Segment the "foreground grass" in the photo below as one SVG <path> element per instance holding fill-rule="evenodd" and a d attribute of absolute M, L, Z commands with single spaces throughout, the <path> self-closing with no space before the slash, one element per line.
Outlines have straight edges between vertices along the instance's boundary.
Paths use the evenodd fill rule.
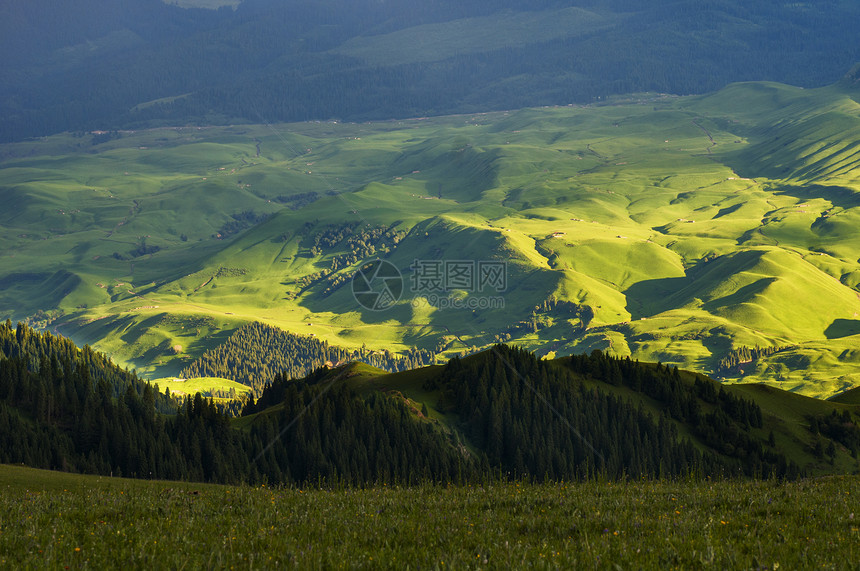
<path fill-rule="evenodd" d="M 149 568 L 264 567 L 333 568 L 379 567 L 400 569 L 533 567 L 542 568 L 747 568 L 858 568 L 860 541 L 858 502 L 860 479 L 851 477 L 811 480 L 793 483 L 755 482 L 657 482 L 466 486 L 426 486 L 408 489 L 382 487 L 337 490 L 230 487 L 78 477 L 0 466 L 0 567 L 114 568 L 125 565 Z"/>

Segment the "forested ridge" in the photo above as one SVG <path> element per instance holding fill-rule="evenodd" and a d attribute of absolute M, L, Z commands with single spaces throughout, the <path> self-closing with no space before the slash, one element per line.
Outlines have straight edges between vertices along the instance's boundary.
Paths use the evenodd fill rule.
<path fill-rule="evenodd" d="M 806 471 L 780 449 L 761 407 L 702 376 L 679 372 L 676 368 L 610 357 L 599 352 L 552 361 L 504 345 L 421 372 L 427 401 L 417 404 L 388 383 L 389 377 L 410 383 L 411 371 L 379 377 L 370 384 L 352 380 L 374 372 L 351 365 L 318 368 L 298 381 L 285 373 L 276 374 L 257 399 L 250 399 L 241 418 L 231 419 L 199 394 L 176 403 L 90 349 L 78 350 L 70 341 L 7 322 L 0 327 L 0 461 L 75 472 L 200 481 L 291 483 L 334 481 L 359 485 L 373 482 L 472 481 L 492 477 L 552 480 L 647 478 L 686 476 L 798 477 Z M 833 462 L 837 454 L 859 454 L 860 438 L 856 413 L 840 409 L 840 413 L 810 415 L 808 459 Z"/>
<path fill-rule="evenodd" d="M 717 2 L 604 0 L 507 2 L 449 1 L 414 3 L 331 0 L 327 2 L 246 0 L 235 10 L 187 10 L 158 1 L 130 2 L 43 0 L 0 7 L 0 48 L 16 56 L 0 74 L 0 132 L 4 141 L 71 130 L 114 129 L 170 124 L 391 118 L 587 102 L 618 93 L 654 91 L 684 94 L 709 92 L 734 81 L 769 80 L 805 86 L 833 83 L 860 58 L 860 49 L 852 32 L 860 21 L 860 10 L 851 3 L 788 4 L 769 1 L 750 3 L 722 0 Z M 549 13 L 571 7 L 581 9 L 597 22 L 594 27 L 547 37 L 539 27 L 522 39 L 482 44 L 477 40 L 443 56 L 419 54 L 414 61 L 394 62 L 367 60 L 349 50 L 349 40 L 370 41 L 405 29 L 413 39 L 428 26 L 449 24 L 442 33 L 457 43 L 476 26 L 491 26 L 544 11 Z"/>
<path fill-rule="evenodd" d="M 364 400 L 346 387 L 315 386 L 299 380 L 291 384 L 279 414 L 264 416 L 246 431 L 231 428 L 231 419 L 198 394 L 177 406 L 132 374 L 118 368 L 102 355 L 77 348 L 70 341 L 20 325 L 15 329 L 8 322 L 0 330 L 0 463 L 23 463 L 34 467 L 106 475 L 218 482 L 302 482 L 326 478 L 354 482 L 414 482 L 424 479 L 449 479 L 476 473 L 473 461 L 465 457 L 431 426 L 414 421 L 400 401 L 380 393 Z M 170 414 L 159 413 L 156 405 Z"/>
<path fill-rule="evenodd" d="M 427 382 L 424 388 L 441 390 L 441 408 L 456 413 L 471 441 L 486 451 L 491 465 L 500 465 L 513 472 L 562 478 L 599 472 L 614 477 L 629 476 L 730 473 L 789 476 L 799 475 L 800 468 L 748 432 L 763 425 L 760 407 L 714 387 L 713 381 L 698 378 L 692 387 L 682 382 L 677 368 L 647 366 L 628 359 L 614 359 L 599 352 L 570 358 L 565 369 L 519 349 L 500 345 L 489 351 L 468 359 L 451 359 L 443 374 Z M 582 382 L 581 378 L 593 378 L 613 386 L 626 386 L 659 402 L 660 413 L 656 416 L 641 405 Z M 711 448 L 704 452 L 678 433 L 678 426 L 669 420 L 679 420 Z"/>
<path fill-rule="evenodd" d="M 258 460 L 252 468 L 254 475 L 261 474 L 273 482 L 336 480 L 357 484 L 372 482 L 418 483 L 424 481 L 451 481 L 476 478 L 480 473 L 489 473 L 485 458 L 469 454 L 446 434 L 433 425 L 416 419 L 396 396 L 374 391 L 368 398 L 362 398 L 343 384 L 331 384 L 324 370 L 308 383 L 304 381 L 290 382 L 283 389 L 276 412 L 259 415 L 251 426 L 251 454 Z M 278 383 L 266 390 L 277 391 Z"/>
<path fill-rule="evenodd" d="M 11 385 L 7 385 L 7 392 L 2 393 L 2 398 L 17 399 L 21 402 L 30 402 L 35 410 L 47 408 L 38 396 L 50 393 L 49 378 L 62 376 L 69 378 L 76 375 L 80 378 L 85 378 L 99 386 L 104 385 L 112 397 L 121 397 L 129 390 L 142 397 L 146 394 L 146 400 L 159 412 L 174 412 L 175 404 L 171 397 L 153 392 L 151 386 L 131 372 L 118 366 L 102 353 L 93 350 L 88 346 L 79 349 L 70 339 L 47 332 L 40 332 L 20 322 L 14 328 L 11 321 L 0 324 L 0 362 L 11 371 L 7 376 L 25 382 L 29 373 L 32 384 L 28 390 L 16 395 Z"/>

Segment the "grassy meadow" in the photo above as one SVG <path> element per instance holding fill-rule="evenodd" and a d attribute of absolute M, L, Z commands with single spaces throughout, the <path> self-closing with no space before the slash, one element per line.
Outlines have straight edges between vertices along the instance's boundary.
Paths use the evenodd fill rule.
<path fill-rule="evenodd" d="M 860 479 L 840 477 L 785 483 L 762 481 L 589 483 L 452 485 L 444 484 L 392 489 L 382 486 L 360 489 L 315 488 L 309 489 L 204 485 L 77 476 L 2 465 L 0 469 L 0 565 L 19 568 L 189 567 L 248 568 L 275 567 L 320 568 L 479 569 L 509 567 L 614 569 L 631 567 L 646 569 L 686 568 L 849 569 L 860 559 L 860 526 L 854 498 L 860 493 Z"/>
<path fill-rule="evenodd" d="M 560 107 L 374 123 L 307 123 L 269 126 L 189 127 L 119 132 L 112 138 L 74 132 L 0 147 L 0 316 L 25 319 L 91 345 L 150 378 L 169 377 L 252 319 L 343 346 L 401 350 L 414 346 L 442 351 L 443 358 L 502 339 L 553 357 L 596 349 L 716 374 L 720 360 L 741 347 L 773 347 L 781 350 L 719 374 L 728 382 L 762 382 L 823 398 L 859 384 L 857 338 L 860 333 L 858 198 L 853 142 L 860 127 L 858 104 L 839 86 L 808 90 L 767 83 L 736 84 L 710 96 L 682 98 L 648 94 L 588 107 Z M 413 303 L 409 269 L 415 259 L 505 260 L 509 267 L 503 308 L 460 311 Z M 346 225 L 355 233 L 388 227 L 405 235 L 396 245 L 370 243 L 360 258 L 386 257 L 405 274 L 405 295 L 395 307 L 381 313 L 362 309 L 353 298 L 348 280 L 358 262 L 341 263 L 355 249 L 344 240 L 314 248 L 315 238 Z M 535 308 L 550 297 L 590 308 L 591 318 Z M 453 296 L 476 297 L 481 294 L 455 290 Z"/>

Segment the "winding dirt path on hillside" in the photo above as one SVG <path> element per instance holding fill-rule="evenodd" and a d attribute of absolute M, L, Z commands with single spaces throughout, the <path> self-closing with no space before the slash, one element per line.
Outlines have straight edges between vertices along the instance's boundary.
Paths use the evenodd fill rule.
<path fill-rule="evenodd" d="M 697 118 L 690 121 L 693 124 L 704 132 L 708 138 L 711 144 L 707 149 L 708 154 L 712 154 L 712 148 L 717 145 L 712 135 L 707 129 L 697 122 Z"/>

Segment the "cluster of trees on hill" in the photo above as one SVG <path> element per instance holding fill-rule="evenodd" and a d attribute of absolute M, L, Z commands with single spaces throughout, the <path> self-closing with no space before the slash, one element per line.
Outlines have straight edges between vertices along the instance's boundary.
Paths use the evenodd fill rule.
<path fill-rule="evenodd" d="M 429 380 L 424 388 L 442 390 L 441 407 L 458 415 L 472 441 L 486 451 L 491 466 L 498 466 L 517 474 L 526 473 L 553 478 L 581 477 L 600 472 L 612 477 L 717 472 L 789 476 L 799 475 L 799 468 L 774 450 L 763 450 L 758 440 L 748 435 L 751 426 L 761 426 L 761 412 L 755 404 L 714 389 L 712 385 L 684 385 L 676 369 L 646 366 L 629 360 L 616 360 L 599 352 L 571 358 L 566 370 L 522 350 L 497 345 L 493 350 L 467 359 L 450 361 L 441 377 Z M 625 385 L 656 400 L 663 410 L 656 417 L 641 406 L 582 382 L 581 377 L 590 377 L 618 386 Z M 704 453 L 678 434 L 677 426 L 670 418 L 692 426 L 714 452 Z M 704 398 L 712 412 L 703 412 L 699 400 Z"/>
<path fill-rule="evenodd" d="M 807 86 L 833 82 L 860 57 L 851 31 L 860 20 L 860 11 L 851 3 L 796 3 L 681 0 L 669 3 L 626 0 L 573 0 L 514 2 L 447 1 L 411 3 L 336 0 L 323 3 L 246 0 L 235 10 L 185 10 L 154 0 L 133 2 L 43 0 L 5 6 L 0 14 L 0 48 L 19 55 L 0 74 L 0 138 L 9 140 L 64 131 L 129 128 L 155 124 L 290 121 L 313 119 L 379 119 L 589 101 L 617 93 L 652 91 L 686 94 L 710 91 L 737 80 L 773 80 Z M 470 47 L 439 61 L 419 61 L 380 66 L 332 50 L 352 38 L 384 34 L 413 26 L 509 11 L 556 9 L 567 6 L 583 7 L 608 16 L 608 26 L 594 32 L 546 40 L 536 33 L 533 43 Z"/>
<path fill-rule="evenodd" d="M 314 191 L 308 191 L 310 192 L 299 193 L 288 195 L 280 195 L 274 198 L 276 201 L 282 204 L 288 205 L 291 210 L 298 210 L 314 202 L 320 198 L 319 192 Z"/>
<path fill-rule="evenodd" d="M 829 415 L 809 417 L 811 432 L 816 435 L 823 435 L 830 439 L 829 444 L 825 447 L 820 438 L 816 439 L 812 451 L 820 458 L 826 452 L 832 461 L 836 453 L 835 441 L 844 446 L 855 458 L 860 458 L 860 424 L 847 409 L 838 414 L 835 410 Z"/>
<path fill-rule="evenodd" d="M 354 361 L 361 361 L 384 370 L 394 372 L 421 367 L 435 362 L 435 355 L 430 351 L 414 348 L 401 355 L 386 351 L 352 350 L 331 346 L 326 342 L 310 336 L 297 335 L 254 321 L 240 328 L 220 346 L 207 352 L 180 372 L 179 376 L 184 378 L 207 377 L 217 377 L 228 378 L 251 387 L 255 396 L 259 396 L 264 387 L 279 375 L 289 379 L 299 379 L 327 363 L 336 364 Z"/>
<path fill-rule="evenodd" d="M 232 220 L 225 222 L 213 237 L 220 239 L 225 239 L 231 236 L 239 233 L 251 227 L 266 221 L 270 216 L 267 214 L 258 214 L 252 211 L 249 210 L 231 215 Z"/>
<path fill-rule="evenodd" d="M 763 357 L 771 355 L 787 348 L 785 347 L 757 347 L 752 348 L 745 346 L 730 350 L 728 354 L 719 360 L 714 375 L 723 375 L 735 373 L 745 364 L 753 362 Z"/>
<path fill-rule="evenodd" d="M 748 475 L 764 474 L 797 475 L 800 469 L 772 446 L 763 446 L 762 439 L 751 436 L 751 428 L 763 428 L 762 411 L 758 405 L 730 393 L 717 383 L 701 375 L 696 375 L 692 381 L 683 379 L 677 367 L 643 365 L 628 358 L 615 358 L 597 351 L 589 355 L 571 356 L 568 361 L 570 368 L 580 374 L 602 380 L 616 386 L 624 386 L 649 397 L 658 403 L 665 416 L 683 422 L 693 433 L 714 450 L 737 460 L 734 465 Z"/>
<path fill-rule="evenodd" d="M 328 225 L 316 232 L 311 233 L 314 223 L 305 223 L 300 231 L 304 238 L 301 245 L 309 248 L 312 255 L 317 256 L 329 253 L 336 249 L 338 253 L 332 254 L 330 267 L 315 273 L 301 277 L 297 283 L 300 289 L 304 290 L 321 281 L 325 281 L 325 289 L 320 293 L 324 296 L 329 295 L 345 284 L 352 278 L 352 274 L 338 271 L 375 255 L 381 256 L 390 252 L 407 236 L 407 232 L 396 229 L 401 221 L 396 221 L 389 226 L 372 226 L 368 224 L 361 228 L 357 222 Z"/>
<path fill-rule="evenodd" d="M 580 305 L 570 301 L 557 299 L 554 294 L 533 308 L 532 315 L 528 319 L 520 321 L 509 326 L 494 337 L 497 342 L 502 343 L 509 341 L 517 334 L 537 332 L 553 325 L 556 319 L 565 320 L 574 318 L 580 320 L 577 329 L 581 332 L 587 328 L 594 316 L 594 310 L 589 305 Z"/>

